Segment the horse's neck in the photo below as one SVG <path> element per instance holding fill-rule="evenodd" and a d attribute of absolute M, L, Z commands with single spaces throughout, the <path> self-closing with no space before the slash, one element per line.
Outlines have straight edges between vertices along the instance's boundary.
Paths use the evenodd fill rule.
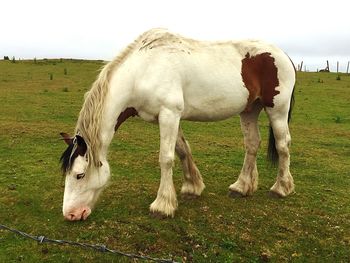
<path fill-rule="evenodd" d="M 128 104 L 129 98 L 130 100 L 131 88 L 129 84 L 128 86 L 130 73 L 129 75 L 121 69 L 112 74 L 109 85 L 107 95 L 105 100 L 105 104 L 104 113 L 102 117 L 101 128 L 101 133 L 102 147 L 101 152 L 102 158 L 106 158 L 108 148 L 114 135 L 117 122 L 118 118 L 125 109 L 129 106 Z"/>

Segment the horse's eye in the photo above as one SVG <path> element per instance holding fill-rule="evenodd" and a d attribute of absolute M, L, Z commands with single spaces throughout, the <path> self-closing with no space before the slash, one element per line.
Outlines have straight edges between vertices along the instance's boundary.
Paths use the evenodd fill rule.
<path fill-rule="evenodd" d="M 77 174 L 77 178 L 76 176 L 77 180 L 81 179 L 85 177 L 85 173 L 84 173 Z"/>

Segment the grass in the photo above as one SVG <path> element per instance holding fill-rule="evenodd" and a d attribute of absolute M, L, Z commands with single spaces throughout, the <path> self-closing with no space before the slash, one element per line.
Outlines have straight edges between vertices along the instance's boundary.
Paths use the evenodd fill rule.
<path fill-rule="evenodd" d="M 244 152 L 238 117 L 215 123 L 182 122 L 183 130 L 191 145 L 196 162 L 203 175 L 207 187 L 200 199 L 189 201 L 179 199 L 179 208 L 174 219 L 159 220 L 149 216 L 148 206 L 155 198 L 159 182 L 158 152 L 159 140 L 158 127 L 136 118 L 130 119 L 122 125 L 111 145 L 109 157 L 112 173 L 110 185 L 102 195 L 96 209 L 87 221 L 71 223 L 63 220 L 61 209 L 63 193 L 63 179 L 59 171 L 58 158 L 66 147 L 59 137 L 59 132 L 73 132 L 84 94 L 90 87 L 102 65 L 102 61 L 56 60 L 38 60 L 34 61 L 0 61 L 0 223 L 37 235 L 89 243 L 100 243 L 119 250 L 188 262 L 258 262 L 262 261 L 283 262 L 350 262 L 350 199 L 349 195 L 350 177 L 350 76 L 342 73 L 340 81 L 334 73 L 297 73 L 296 102 L 290 127 L 293 140 L 291 151 L 291 169 L 296 185 L 296 194 L 284 199 L 273 199 L 267 195 L 278 171 L 267 167 L 266 157 L 268 122 L 262 113 L 260 124 L 263 141 L 258 155 L 259 187 L 253 197 L 231 200 L 227 195 L 229 185 L 235 181 L 242 165 Z M 83 260 L 92 260 L 96 262 L 129 262 L 128 259 L 77 248 L 45 244 L 41 245 L 0 230 L 0 262 L 75 262 Z M 181 166 L 177 160 L 174 171 L 174 179 L 178 194 L 182 181 Z"/>

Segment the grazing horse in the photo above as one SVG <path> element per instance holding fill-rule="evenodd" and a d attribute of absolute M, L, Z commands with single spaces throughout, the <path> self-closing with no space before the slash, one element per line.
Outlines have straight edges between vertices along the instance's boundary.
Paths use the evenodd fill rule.
<path fill-rule="evenodd" d="M 199 121 L 205 122 L 223 120 L 239 113 L 246 151 L 243 166 L 237 181 L 229 186 L 230 196 L 244 196 L 251 195 L 257 190 L 258 176 L 256 157 L 260 142 L 260 136 L 258 128 L 258 116 L 263 108 L 267 114 L 270 122 L 269 157 L 279 165 L 277 180 L 269 191 L 276 196 L 285 197 L 294 191 L 294 184 L 289 168 L 290 162 L 289 147 L 291 140 L 288 125 L 293 97 L 293 91 L 296 77 L 294 66 L 288 56 L 275 46 L 259 41 L 204 42 L 186 38 L 163 29 L 153 29 L 141 35 L 117 57 L 103 68 L 87 94 L 76 125 L 74 137 L 61 133 L 68 147 L 61 157 L 62 169 L 66 176 L 63 203 L 63 215 L 68 220 L 86 220 L 110 176 L 110 169 L 107 160 L 107 150 L 115 132 L 124 121 L 132 116 L 138 116 L 148 122 L 158 123 L 160 128 L 160 147 L 159 160 L 161 171 L 160 184 L 156 199 L 149 207 L 152 214 L 168 217 L 173 217 L 178 205 L 173 180 L 173 164 L 176 152 L 182 163 L 184 181 L 181 190 L 181 194 L 195 197 L 200 196 L 205 186 L 201 175 L 193 160 L 189 144 L 186 140 L 180 127 L 180 120 Z"/>

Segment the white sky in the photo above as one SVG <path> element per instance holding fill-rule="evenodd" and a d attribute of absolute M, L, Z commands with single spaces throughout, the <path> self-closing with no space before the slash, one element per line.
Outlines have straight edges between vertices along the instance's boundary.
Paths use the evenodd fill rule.
<path fill-rule="evenodd" d="M 347 63 L 350 59 L 350 2 L 346 0 L 321 0 L 317 1 L 299 0 L 281 1 L 273 0 L 206 0 L 124 0 L 120 1 L 102 0 L 0 0 L 0 58 L 6 55 L 11 57 L 22 58 L 78 58 L 111 60 L 119 51 L 143 32 L 154 27 L 164 27 L 189 37 L 206 40 L 223 40 L 249 38 L 266 40 L 279 46 L 290 55 L 297 65 L 302 59 L 308 70 L 314 70 L 325 67 L 325 60 L 330 60 L 332 70 L 335 70 L 336 61 L 340 60 L 341 68 L 345 72 Z"/>

